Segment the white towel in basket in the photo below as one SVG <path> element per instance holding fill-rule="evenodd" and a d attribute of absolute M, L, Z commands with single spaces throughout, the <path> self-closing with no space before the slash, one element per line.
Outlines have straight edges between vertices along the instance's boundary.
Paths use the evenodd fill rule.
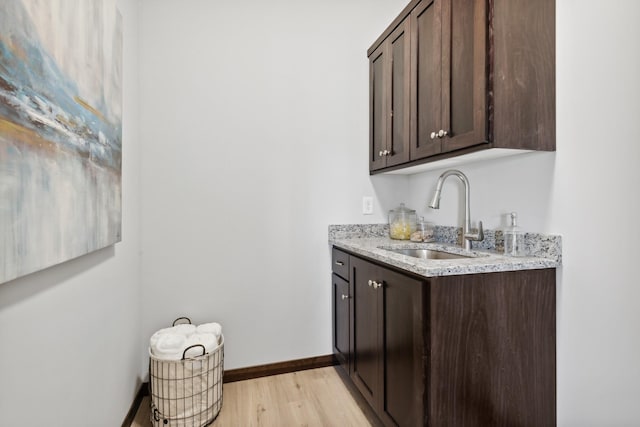
<path fill-rule="evenodd" d="M 195 333 L 187 338 L 186 342 L 184 346 L 185 349 L 192 345 L 203 345 L 205 349 L 205 353 L 209 353 L 217 348 L 218 344 L 218 337 L 211 333 Z M 190 349 L 186 353 L 186 357 L 195 357 L 203 355 L 202 348 L 200 347 L 195 347 Z"/>
<path fill-rule="evenodd" d="M 159 359 L 166 360 L 179 360 L 182 358 L 183 352 L 186 347 L 187 338 L 183 335 L 169 333 L 165 333 L 158 336 L 150 347 L 153 355 Z"/>
<path fill-rule="evenodd" d="M 187 337 L 196 332 L 196 325 L 190 324 L 178 324 L 169 329 L 172 331 L 170 332 L 180 334 L 187 336 Z"/>
<path fill-rule="evenodd" d="M 187 347 L 183 345 L 185 340 L 196 331 L 196 326 L 191 324 L 180 324 L 172 327 L 160 329 L 151 336 L 149 346 L 153 355 L 159 358 L 167 360 L 178 360 L 182 358 L 182 352 Z M 161 339 L 165 340 L 159 348 L 158 344 Z M 183 337 L 185 339 L 181 341 L 179 337 Z M 161 338 L 165 336 L 169 336 L 170 338 Z"/>
<path fill-rule="evenodd" d="M 215 322 L 211 322 L 213 323 L 208 323 L 202 324 L 197 326 L 196 332 L 199 333 L 210 333 L 215 334 L 218 340 L 222 333 L 222 328 L 220 324 Z"/>
<path fill-rule="evenodd" d="M 178 325 L 171 327 L 161 329 L 157 331 L 151 336 L 150 341 L 150 346 L 153 347 L 157 341 L 157 340 L 161 335 L 168 334 L 182 335 L 187 337 L 196 332 L 196 326 L 189 324 L 190 325 L 184 324 L 186 325 Z"/>

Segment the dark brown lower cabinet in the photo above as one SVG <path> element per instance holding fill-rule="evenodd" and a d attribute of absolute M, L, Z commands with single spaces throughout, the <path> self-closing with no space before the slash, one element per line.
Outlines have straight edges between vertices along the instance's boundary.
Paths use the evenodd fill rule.
<path fill-rule="evenodd" d="M 350 265 L 351 269 L 350 280 L 353 284 L 354 297 L 353 312 L 354 319 L 351 378 L 358 389 L 369 403 L 385 425 L 416 425 L 424 414 L 425 392 L 423 353 L 425 346 L 425 338 L 422 323 L 423 299 L 423 289 L 422 282 L 361 259 L 351 257 Z"/>
<path fill-rule="evenodd" d="M 348 349 L 340 348 L 336 356 L 350 361 L 348 370 L 350 379 L 385 426 L 554 426 L 556 422 L 555 363 L 555 269 L 535 270 L 426 278 L 403 273 L 374 262 L 351 255 L 349 282 L 343 281 L 352 291 L 349 316 L 348 326 L 338 333 L 338 309 L 334 314 L 334 332 Z"/>
<path fill-rule="evenodd" d="M 339 364 L 344 368 L 346 372 L 349 372 L 350 356 L 350 298 L 349 283 L 334 273 L 332 277 L 333 307 L 333 351 Z"/>

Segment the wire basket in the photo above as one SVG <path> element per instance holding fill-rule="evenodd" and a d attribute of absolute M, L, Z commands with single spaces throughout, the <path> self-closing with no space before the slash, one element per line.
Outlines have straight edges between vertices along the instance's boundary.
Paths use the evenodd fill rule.
<path fill-rule="evenodd" d="M 164 426 L 175 427 L 203 427 L 211 424 L 220 412 L 222 405 L 222 393 L 224 350 L 224 338 L 221 334 L 218 347 L 207 354 L 204 345 L 197 344 L 190 346 L 184 350 L 181 360 L 162 360 L 154 357 L 149 350 L 150 360 L 149 365 L 150 379 L 149 384 L 151 400 L 151 412 L 150 416 L 152 425 L 156 427 Z M 201 356 L 190 357 L 186 354 L 193 348 L 202 349 Z"/>

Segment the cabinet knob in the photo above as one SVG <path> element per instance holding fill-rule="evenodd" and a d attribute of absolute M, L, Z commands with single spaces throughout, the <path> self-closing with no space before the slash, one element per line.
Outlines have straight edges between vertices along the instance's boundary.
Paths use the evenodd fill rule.
<path fill-rule="evenodd" d="M 339 266 L 343 266 L 344 264 L 344 262 L 340 261 L 335 261 L 335 264 Z"/>
<path fill-rule="evenodd" d="M 384 283 L 380 283 L 374 282 L 373 287 L 375 289 L 382 288 L 383 284 Z"/>
<path fill-rule="evenodd" d="M 441 138 L 448 135 L 448 132 L 444 130 L 440 129 L 438 133 L 438 137 Z"/>
<path fill-rule="evenodd" d="M 348 299 L 349 297 L 349 295 L 342 294 L 341 297 L 342 300 Z"/>
<path fill-rule="evenodd" d="M 372 286 L 374 282 L 373 280 L 369 280 L 368 282 L 368 286 L 372 287 L 370 286 Z"/>
<path fill-rule="evenodd" d="M 391 151 L 389 150 L 384 150 L 383 153 L 383 155 L 387 156 L 391 154 Z"/>
<path fill-rule="evenodd" d="M 383 155 L 383 151 L 381 151 L 383 150 L 379 151 L 379 157 L 382 157 Z"/>
<path fill-rule="evenodd" d="M 438 135 L 439 134 L 435 132 L 431 132 L 430 137 L 431 139 L 435 139 Z"/>

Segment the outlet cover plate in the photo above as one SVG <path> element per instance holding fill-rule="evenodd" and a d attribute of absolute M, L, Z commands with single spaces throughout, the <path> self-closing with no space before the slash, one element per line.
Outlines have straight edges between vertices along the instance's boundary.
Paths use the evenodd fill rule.
<path fill-rule="evenodd" d="M 373 213 L 373 197 L 369 196 L 363 196 L 362 201 L 362 213 L 365 215 L 372 215 Z"/>

